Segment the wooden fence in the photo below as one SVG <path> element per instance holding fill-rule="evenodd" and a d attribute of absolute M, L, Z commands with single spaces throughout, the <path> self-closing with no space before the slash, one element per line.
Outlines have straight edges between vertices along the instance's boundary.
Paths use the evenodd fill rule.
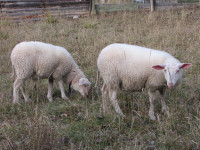
<path fill-rule="evenodd" d="M 27 19 L 36 20 L 40 20 L 42 16 L 43 17 L 49 15 L 64 15 L 69 17 L 82 15 L 89 15 L 90 13 L 91 4 L 91 0 L 31 0 L 33 1 L 27 0 L 0 0 L 0 7 L 1 11 L 0 18 L 2 19 L 9 18 L 7 19 L 18 20 Z"/>
<path fill-rule="evenodd" d="M 96 14 L 119 11 L 125 11 L 129 10 L 129 11 L 141 9 L 145 9 L 149 10 L 150 8 L 150 0 L 143 0 L 143 3 L 135 3 L 132 1 L 131 3 L 119 4 L 96 4 L 95 1 L 97 0 L 0 0 L 0 21 L 7 18 L 10 19 L 18 21 L 25 19 L 34 20 L 40 20 L 42 17 L 50 15 L 54 15 L 65 16 L 70 17 L 83 15 Z M 155 9 L 161 9 L 188 8 L 192 8 L 199 7 L 200 3 L 179 3 L 177 2 L 181 0 L 154 0 L 155 2 Z M 171 3 L 166 3 L 167 1 Z M 192 0 L 194 1 L 196 2 L 196 0 Z"/>
<path fill-rule="evenodd" d="M 110 3 L 110 1 L 108 0 L 101 0 L 106 2 L 102 2 L 95 5 L 95 9 L 94 11 L 98 14 L 112 12 L 118 11 L 122 11 L 145 10 L 149 10 L 151 9 L 151 5 L 150 1 L 152 0 L 131 0 L 128 4 L 128 0 L 124 3 L 120 1 L 126 1 L 124 0 L 114 0 L 120 2 L 118 3 Z M 153 0 L 153 5 L 155 10 L 171 9 L 184 8 L 199 8 L 200 6 L 200 1 L 198 0 Z M 183 3 L 186 2 L 188 3 Z"/>

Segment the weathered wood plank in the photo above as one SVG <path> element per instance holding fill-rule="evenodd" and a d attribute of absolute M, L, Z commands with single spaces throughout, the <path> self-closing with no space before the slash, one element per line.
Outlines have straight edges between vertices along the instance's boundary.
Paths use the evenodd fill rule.
<path fill-rule="evenodd" d="M 66 6 L 76 4 L 76 5 L 79 4 L 90 4 L 89 1 L 78 1 L 80 2 L 72 1 L 61 1 L 45 2 L 39 1 L 37 2 L 24 2 L 8 3 L 3 3 L 1 4 L 1 8 L 7 8 L 22 7 L 38 7 L 53 6 Z"/>
<path fill-rule="evenodd" d="M 1 13 L 2 18 L 4 16 L 22 16 L 37 15 L 38 12 L 38 15 L 48 13 L 52 14 L 50 13 L 55 12 L 53 13 L 58 12 L 56 13 L 65 12 L 74 12 L 85 11 L 89 11 L 89 6 L 84 6 L 86 7 L 80 6 L 82 7 L 62 7 L 58 8 L 58 7 L 53 8 L 49 8 L 44 11 L 42 10 L 44 9 L 40 9 L 29 11 L 16 11 L 18 12 L 12 11 L 12 13 Z"/>
<path fill-rule="evenodd" d="M 138 8 L 136 4 L 100 4 L 95 6 L 96 12 L 97 14 L 102 13 L 108 12 L 121 11 L 128 11 L 137 10 Z"/>
<path fill-rule="evenodd" d="M 200 6 L 200 4 L 198 3 L 167 3 L 169 4 L 163 3 L 159 3 L 155 5 L 155 9 L 159 10 L 168 9 L 183 8 L 192 8 Z M 150 4 L 141 4 L 137 7 L 140 9 L 150 9 Z"/>
<path fill-rule="evenodd" d="M 74 11 L 82 9 L 89 11 L 89 6 L 80 6 L 78 7 L 74 6 L 72 7 L 50 7 L 46 9 L 46 11 L 53 10 L 60 10 L 58 11 L 67 10 L 76 10 Z"/>
<path fill-rule="evenodd" d="M 43 7 L 43 3 L 41 2 L 18 2 L 16 3 L 5 3 L 1 4 L 1 8 L 11 8 L 22 7 L 20 8 L 27 7 Z"/>
<path fill-rule="evenodd" d="M 3 3 L 9 3 L 7 2 L 11 3 L 22 2 L 55 2 L 58 1 L 56 2 L 61 1 L 74 2 L 79 2 L 81 1 L 73 0 L 30 0 L 32 1 L 28 0 L 1 0 L 0 2 Z M 89 2 L 91 0 L 82 0 L 82 2 L 87 2 L 85 1 Z"/>
<path fill-rule="evenodd" d="M 3 8 L 2 11 L 2 13 L 10 13 L 23 12 L 28 12 L 33 11 L 42 10 L 45 8 L 27 8 L 13 9 L 14 8 L 11 9 L 7 8 Z"/>
<path fill-rule="evenodd" d="M 77 10 L 83 7 L 83 8 L 87 8 L 88 11 L 90 7 L 88 6 L 90 5 L 86 5 L 86 4 L 84 5 L 72 5 L 68 7 L 62 7 L 58 6 L 54 7 L 38 8 L 24 8 L 16 9 L 10 8 L 12 9 L 8 8 L 4 8 L 2 9 L 2 13 L 11 13 L 24 12 L 28 12 L 42 10 L 44 11 L 50 9 L 73 9 Z"/>
<path fill-rule="evenodd" d="M 12 16 L 13 17 L 22 16 L 20 17 L 25 16 L 31 16 L 40 15 L 44 13 L 41 11 L 36 11 L 36 12 L 22 13 L 17 13 L 7 14 L 3 14 L 1 15 L 2 17 L 7 16 L 7 17 L 10 16 L 11 17 Z"/>
<path fill-rule="evenodd" d="M 23 2 L 30 2 L 30 0 L 1 0 L 1 3 L 10 3 Z M 31 2 L 41 2 L 43 0 L 31 0 Z"/>

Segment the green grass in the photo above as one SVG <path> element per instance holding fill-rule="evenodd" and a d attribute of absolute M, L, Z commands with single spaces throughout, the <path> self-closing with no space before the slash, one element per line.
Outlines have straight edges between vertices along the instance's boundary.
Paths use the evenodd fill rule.
<path fill-rule="evenodd" d="M 0 35 L 0 133 L 0 149 L 104 149 L 137 149 L 161 149 L 166 150 L 183 149 L 200 149 L 200 115 L 199 111 L 200 89 L 200 32 L 199 28 L 200 24 L 200 10 L 171 10 L 169 11 L 160 11 L 149 13 L 144 11 L 126 12 L 107 14 L 82 18 L 75 20 L 70 20 L 63 18 L 49 16 L 42 21 L 13 23 L 7 19 L 1 22 Z M 126 118 L 123 119 L 117 116 L 112 106 L 110 106 L 110 113 L 102 119 L 101 114 L 101 97 L 100 90 L 102 83 L 101 78 L 96 89 L 94 86 L 96 79 L 96 60 L 100 51 L 109 44 L 117 42 L 143 46 L 151 48 L 164 50 L 172 54 L 182 62 L 189 62 L 194 65 L 185 72 L 183 79 L 182 86 L 176 90 L 166 95 L 166 102 L 171 115 L 169 119 L 161 113 L 161 105 L 158 99 L 155 104 L 156 121 L 151 121 L 148 115 L 149 105 L 148 96 L 146 91 L 132 93 L 120 92 L 118 97 L 122 111 L 126 114 Z M 30 103 L 25 103 L 21 95 L 20 104 L 16 105 L 12 104 L 12 85 L 15 79 L 10 76 L 12 71 L 9 56 L 14 46 L 18 43 L 24 41 L 34 41 L 34 40 L 46 42 L 65 47 L 70 53 L 88 78 L 92 83 L 92 88 L 88 98 L 82 98 L 79 93 L 72 91 L 72 95 L 70 96 L 71 104 L 61 99 L 60 92 L 57 83 L 54 85 L 53 102 L 49 103 L 46 97 L 47 93 L 47 80 L 39 80 L 36 87 L 32 81 L 27 81 L 26 88 L 32 100 Z"/>

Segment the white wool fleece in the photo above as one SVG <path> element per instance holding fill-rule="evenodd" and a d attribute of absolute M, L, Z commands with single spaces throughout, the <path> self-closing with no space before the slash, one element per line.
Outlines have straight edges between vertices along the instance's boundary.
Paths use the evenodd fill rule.
<path fill-rule="evenodd" d="M 18 103 L 19 100 L 18 95 L 18 88 L 23 86 L 24 81 L 32 76 L 33 79 L 42 78 L 48 78 L 49 82 L 48 97 L 51 102 L 52 100 L 52 87 L 53 81 L 51 84 L 50 80 L 56 80 L 57 80 L 61 89 L 62 98 L 67 99 L 64 93 L 63 87 L 63 83 L 68 83 L 73 80 L 72 85 L 73 88 L 78 91 L 83 91 L 84 86 L 79 83 L 83 80 L 85 80 L 88 90 L 90 88 L 90 83 L 87 79 L 84 74 L 80 69 L 70 54 L 65 48 L 58 46 L 41 42 L 32 41 L 30 42 L 22 42 L 16 45 L 13 50 L 10 57 L 12 64 L 14 70 L 17 77 L 14 86 L 14 92 L 13 94 L 14 98 L 14 102 Z M 80 92 L 84 96 L 88 94 L 88 91 L 84 90 L 86 93 Z M 29 98 L 26 97 L 25 100 Z M 24 92 L 22 89 L 22 93 Z"/>
<path fill-rule="evenodd" d="M 116 99 L 116 95 L 118 90 L 123 89 L 127 91 L 142 91 L 143 88 L 147 88 L 150 98 L 150 103 L 152 103 L 155 98 L 155 92 L 159 91 L 161 96 L 164 96 L 164 91 L 167 86 L 172 89 L 176 87 L 181 82 L 182 78 L 182 69 L 190 68 L 191 64 L 187 63 L 182 63 L 178 60 L 169 54 L 163 51 L 155 50 L 143 47 L 132 45 L 124 44 L 120 44 L 116 43 L 118 44 L 113 44 L 109 45 L 102 50 L 99 55 L 97 62 L 98 69 L 102 78 L 103 78 L 104 84 L 102 88 L 102 93 L 103 105 L 106 104 L 105 96 L 109 96 L 111 100 L 113 105 L 118 113 L 123 116 L 123 114 L 120 109 L 117 103 Z M 152 120 L 155 120 L 153 109 L 153 105 L 150 104 L 150 116 Z M 162 110 L 166 111 L 165 101 L 162 101 Z M 105 112 L 106 110 L 106 106 L 103 106 Z"/>

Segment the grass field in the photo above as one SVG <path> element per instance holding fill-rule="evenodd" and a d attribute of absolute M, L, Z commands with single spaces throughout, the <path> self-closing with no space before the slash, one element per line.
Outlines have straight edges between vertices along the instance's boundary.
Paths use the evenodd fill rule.
<path fill-rule="evenodd" d="M 0 140 L 0 149 L 26 149 L 45 150 L 52 149 L 56 150 L 67 149 L 86 149 L 90 150 L 103 149 L 109 149 L 133 150 L 144 149 L 151 150 L 155 149 L 160 150 L 196 150 L 200 149 L 200 10 L 173 10 L 168 11 L 159 11 L 152 13 L 142 11 L 117 13 L 71 20 L 56 18 L 49 16 L 42 21 L 34 22 L 28 22 L 12 23 L 8 20 L 2 21 L 0 31 Z M 146 91 L 142 93 L 128 93 L 122 92 L 118 95 L 120 106 L 127 117 L 123 119 L 116 115 L 115 111 L 110 107 L 111 113 L 102 119 L 101 114 L 101 98 L 100 89 L 102 85 L 101 79 L 98 85 L 98 92 L 94 87 L 96 79 L 96 60 L 100 50 L 109 44 L 117 42 L 143 46 L 151 48 L 164 50 L 172 54 L 182 62 L 189 62 L 194 65 L 185 72 L 183 79 L 182 86 L 178 89 L 166 95 L 166 102 L 172 117 L 168 118 L 161 113 L 160 104 L 159 100 L 155 101 L 155 110 L 157 121 L 151 121 L 148 115 L 149 103 Z M 93 85 L 90 94 L 88 98 L 82 98 L 79 93 L 72 91 L 70 98 L 72 105 L 61 99 L 60 92 L 57 84 L 54 85 L 53 103 L 49 103 L 46 97 L 47 93 L 47 80 L 39 80 L 35 88 L 31 80 L 26 83 L 26 88 L 32 100 L 30 103 L 25 103 L 21 95 L 20 105 L 12 105 L 12 85 L 15 79 L 11 77 L 11 66 L 9 56 L 14 46 L 21 41 L 34 41 L 37 40 L 62 46 L 66 48 L 72 55 L 77 63 L 84 72 Z"/>

